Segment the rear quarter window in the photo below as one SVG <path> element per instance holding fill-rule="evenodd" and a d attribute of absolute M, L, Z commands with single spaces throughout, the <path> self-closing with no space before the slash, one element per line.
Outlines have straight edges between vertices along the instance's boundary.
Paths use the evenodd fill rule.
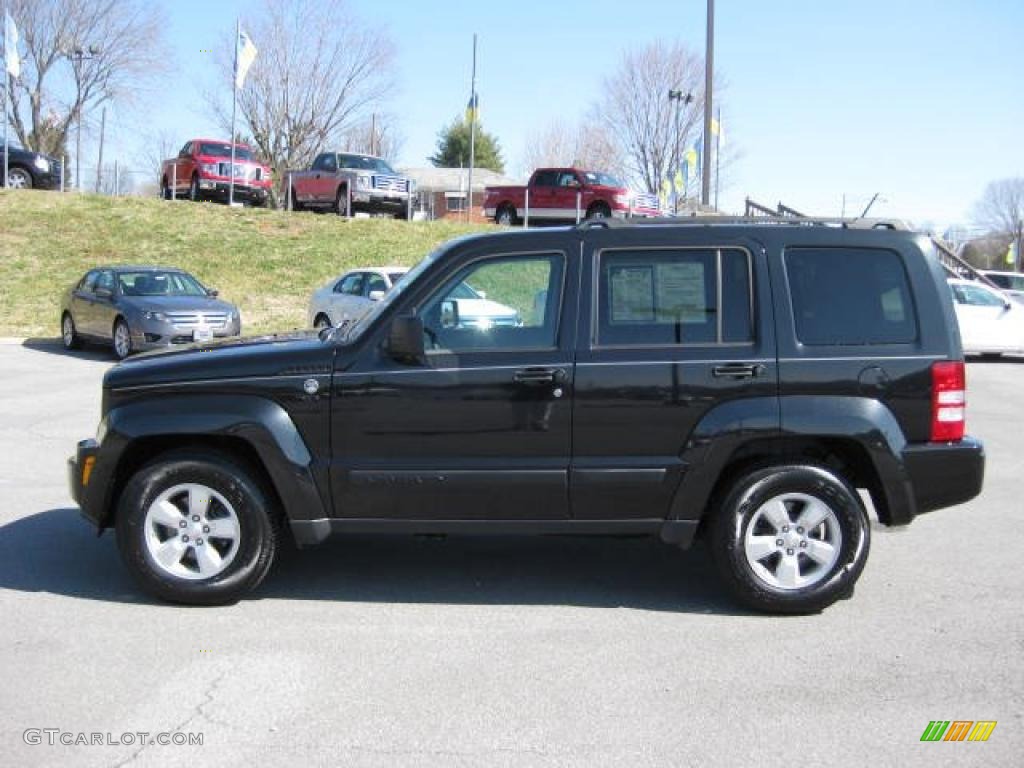
<path fill-rule="evenodd" d="M 796 338 L 805 345 L 857 345 L 911 343 L 918 339 L 916 315 L 906 271 L 898 252 L 881 249 L 827 248 L 793 248 L 786 251 L 784 260 L 787 280 L 792 300 Z"/>

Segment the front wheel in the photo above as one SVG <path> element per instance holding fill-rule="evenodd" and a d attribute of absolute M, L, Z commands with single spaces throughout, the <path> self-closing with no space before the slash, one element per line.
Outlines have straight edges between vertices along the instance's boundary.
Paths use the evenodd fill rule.
<path fill-rule="evenodd" d="M 323 313 L 317 314 L 314 324 L 314 328 L 319 331 L 332 327 L 332 323 L 327 315 Z"/>
<path fill-rule="evenodd" d="M 234 602 L 257 586 L 267 574 L 276 553 L 277 534 L 267 497 L 250 473 L 220 454 L 170 454 L 143 467 L 128 482 L 118 506 L 116 525 L 118 545 L 124 562 L 143 588 L 160 599 L 179 603 L 211 605 Z"/>
<path fill-rule="evenodd" d="M 717 568 L 734 597 L 751 608 L 772 613 L 799 614 L 820 611 L 842 597 L 850 594 L 866 562 L 870 541 L 870 528 L 866 513 L 854 489 L 829 469 L 811 464 L 780 464 L 753 470 L 737 479 L 726 493 L 712 520 L 710 532 L 711 552 Z"/>
<path fill-rule="evenodd" d="M 201 199 L 198 176 L 193 176 L 189 188 L 189 199 L 193 202 L 199 202 Z"/>
<path fill-rule="evenodd" d="M 347 187 L 341 186 L 337 191 L 334 209 L 337 215 L 347 217 L 351 215 L 350 204 L 347 194 Z"/>
<path fill-rule="evenodd" d="M 604 220 L 611 217 L 611 212 L 607 205 L 603 203 L 596 203 L 588 209 L 585 216 L 587 220 Z"/>
<path fill-rule="evenodd" d="M 133 352 L 131 334 L 128 323 L 122 318 L 118 318 L 114 325 L 113 332 L 113 349 L 116 356 L 119 360 L 124 360 Z"/>

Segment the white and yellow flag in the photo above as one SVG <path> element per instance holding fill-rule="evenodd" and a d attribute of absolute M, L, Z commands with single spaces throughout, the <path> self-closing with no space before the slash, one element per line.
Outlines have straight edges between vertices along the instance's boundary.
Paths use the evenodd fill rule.
<path fill-rule="evenodd" d="M 4 12 L 4 48 L 6 69 L 9 74 L 16 78 L 20 76 L 20 60 L 18 52 L 19 34 L 13 19 L 7 11 Z"/>
<path fill-rule="evenodd" d="M 257 56 L 258 51 L 251 39 L 244 31 L 239 30 L 236 46 L 235 69 L 235 85 L 237 89 L 242 89 L 248 71 Z"/>

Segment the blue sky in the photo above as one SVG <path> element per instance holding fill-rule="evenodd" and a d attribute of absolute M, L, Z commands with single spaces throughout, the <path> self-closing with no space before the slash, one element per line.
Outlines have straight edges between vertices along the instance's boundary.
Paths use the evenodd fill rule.
<path fill-rule="evenodd" d="M 854 3 L 841 0 L 717 0 L 716 71 L 727 85 L 718 96 L 729 146 L 740 153 L 722 196 L 723 208 L 740 209 L 745 196 L 822 215 L 839 215 L 845 192 L 849 211 L 862 208 L 875 191 L 884 199 L 872 212 L 939 224 L 969 221 L 970 209 L 989 180 L 1024 174 L 1024 55 L 1019 44 L 1024 27 L 1024 4 L 1018 0 L 863 0 Z M 387 109 L 398 116 L 405 141 L 400 164 L 424 165 L 435 144 L 437 131 L 464 109 L 469 91 L 472 32 L 480 33 L 478 83 L 484 126 L 499 137 L 510 170 L 518 170 L 526 136 L 555 118 L 576 122 L 600 93 L 603 76 L 613 72 L 623 50 L 657 39 L 677 38 L 703 54 L 705 0 L 557 0 L 506 3 L 349 0 L 358 15 L 387 29 L 396 46 L 396 91 Z M 168 20 L 168 87 L 154 96 L 141 96 L 138 107 L 111 115 L 115 134 L 109 147 L 127 163 L 140 156 L 142 136 L 158 128 L 183 142 L 194 135 L 219 134 L 199 94 L 214 84 L 210 54 L 200 52 L 217 44 L 236 19 L 255 12 L 260 3 L 240 0 L 159 0 Z"/>

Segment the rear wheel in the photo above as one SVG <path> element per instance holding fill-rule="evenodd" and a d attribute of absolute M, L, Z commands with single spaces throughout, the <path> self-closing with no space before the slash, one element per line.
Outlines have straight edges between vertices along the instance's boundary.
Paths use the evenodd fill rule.
<path fill-rule="evenodd" d="M 272 508 L 261 486 L 248 471 L 220 454 L 172 454 L 146 465 L 130 479 L 121 497 L 116 520 L 117 540 L 123 560 L 141 586 L 151 594 L 171 602 L 212 605 L 234 602 L 257 586 L 267 574 L 276 553 L 277 535 Z"/>
<path fill-rule="evenodd" d="M 113 349 L 116 356 L 119 360 L 124 360 L 133 352 L 131 334 L 128 323 L 122 318 L 118 318 L 113 327 Z"/>
<path fill-rule="evenodd" d="M 516 211 L 511 205 L 502 205 L 495 214 L 495 223 L 502 226 L 513 226 L 516 222 Z"/>
<path fill-rule="evenodd" d="M 81 340 L 77 333 L 72 315 L 68 312 L 65 312 L 62 317 L 62 342 L 65 349 L 69 350 L 78 349 L 81 345 Z"/>
<path fill-rule="evenodd" d="M 870 529 L 866 513 L 854 489 L 828 468 L 806 464 L 779 464 L 750 471 L 735 481 L 714 513 L 710 531 L 711 552 L 723 580 L 737 599 L 751 608 L 774 613 L 797 614 L 820 611 L 843 596 L 850 594 L 866 562 L 870 541 Z"/>

